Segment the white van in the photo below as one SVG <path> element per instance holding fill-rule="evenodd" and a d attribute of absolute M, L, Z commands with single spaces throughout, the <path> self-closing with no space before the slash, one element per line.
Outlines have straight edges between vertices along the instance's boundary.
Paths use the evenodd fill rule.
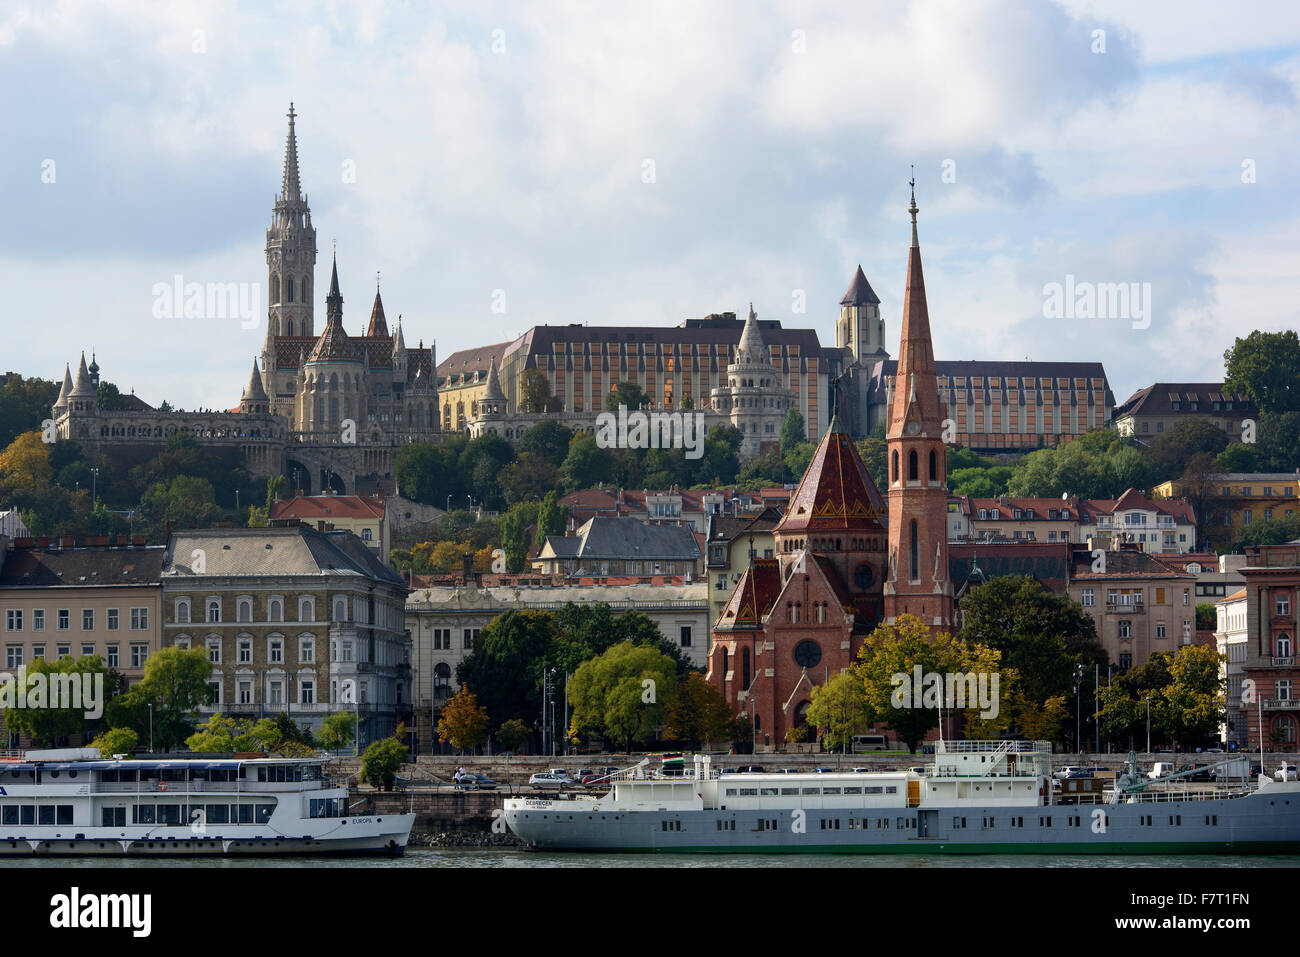
<path fill-rule="evenodd" d="M 1148 778 L 1154 780 L 1175 773 L 1176 768 L 1173 762 L 1160 761 L 1155 763 L 1152 769 L 1148 774 Z"/>

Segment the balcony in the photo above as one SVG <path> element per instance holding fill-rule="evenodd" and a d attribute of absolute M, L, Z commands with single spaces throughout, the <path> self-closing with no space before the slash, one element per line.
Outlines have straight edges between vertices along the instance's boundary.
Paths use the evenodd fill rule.
<path fill-rule="evenodd" d="M 1118 614 L 1122 615 L 1135 614 L 1141 614 L 1145 613 L 1145 603 L 1140 601 L 1136 602 L 1113 602 L 1108 600 L 1105 604 L 1105 612 L 1108 614 Z"/>
<path fill-rule="evenodd" d="M 1273 699 L 1262 699 L 1262 708 L 1266 710 L 1300 710 L 1300 699 Z"/>
<path fill-rule="evenodd" d="M 1295 659 L 1293 656 L 1283 657 L 1274 656 L 1268 659 L 1268 665 L 1271 667 L 1292 667 L 1295 663 Z"/>

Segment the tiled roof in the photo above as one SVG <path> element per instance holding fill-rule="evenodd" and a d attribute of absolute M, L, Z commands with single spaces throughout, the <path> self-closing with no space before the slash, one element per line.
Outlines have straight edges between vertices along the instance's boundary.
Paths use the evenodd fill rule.
<path fill-rule="evenodd" d="M 1095 561 L 1093 551 L 1086 548 L 1072 548 L 1071 580 L 1101 580 L 1117 578 L 1163 578 L 1193 581 L 1196 576 L 1167 564 L 1148 553 L 1133 549 L 1105 550 L 1105 572 L 1093 572 Z"/>
<path fill-rule="evenodd" d="M 1057 498 L 1023 497 L 981 498 L 959 496 L 963 511 L 978 521 L 1012 520 L 1025 521 L 1073 520 L 1078 518 L 1078 509 L 1068 501 Z M 975 518 L 982 509 L 988 514 L 988 518 Z M 1055 511 L 1057 519 L 1049 519 L 1050 511 Z M 1019 519 L 1014 518 L 1016 509 L 1022 511 Z M 1032 517 L 1026 513 L 1033 511 Z M 998 511 L 996 517 L 991 513 Z"/>
<path fill-rule="evenodd" d="M 5 553 L 0 574 L 0 588 L 59 587 L 94 587 L 156 584 L 160 582 L 164 551 L 162 546 L 136 546 L 128 547 L 34 548 L 11 548 Z"/>
<path fill-rule="evenodd" d="M 822 438 L 804 475 L 791 499 L 784 518 L 777 528 L 778 532 L 806 530 L 817 531 L 882 531 L 884 526 L 881 516 L 884 511 L 883 500 L 851 439 L 843 433 L 828 431 Z"/>
<path fill-rule="evenodd" d="M 1013 361 L 991 360 L 935 360 L 935 371 L 941 395 L 951 404 L 957 403 L 958 392 L 964 393 L 967 405 L 988 398 L 988 394 L 996 392 L 1003 404 L 1019 400 L 1021 391 L 1032 393 L 1035 401 L 1050 405 L 1074 406 L 1079 402 L 1077 382 L 1082 381 L 1089 392 L 1093 378 L 1104 382 L 1104 405 L 1113 406 L 1115 401 L 1101 362 Z M 883 399 L 886 378 L 895 377 L 897 370 L 897 360 L 887 359 L 875 362 L 871 375 L 871 392 Z M 1049 385 L 1040 384 L 1043 379 L 1049 379 Z M 991 385 L 996 377 L 998 385 Z"/>
<path fill-rule="evenodd" d="M 841 301 L 841 305 L 878 305 L 880 300 L 871 287 L 860 265 L 859 264 L 853 278 Z"/>
<path fill-rule="evenodd" d="M 489 369 L 493 362 L 500 368 L 505 351 L 511 343 L 503 342 L 496 344 L 455 352 L 438 364 L 437 371 L 440 385 L 455 386 L 480 381 L 486 382 Z"/>
<path fill-rule="evenodd" d="M 1085 524 L 1092 522 L 1097 515 L 1112 515 L 1118 511 L 1139 510 L 1150 511 L 1173 517 L 1179 524 L 1195 524 L 1193 507 L 1186 500 L 1164 499 L 1151 500 L 1133 489 L 1127 489 L 1118 500 L 1088 499 L 1080 500 L 1079 504 L 1081 521 Z"/>
<path fill-rule="evenodd" d="M 758 629 L 762 627 L 762 619 L 770 610 L 782 588 L 780 572 L 777 559 L 758 558 L 753 561 L 750 568 L 745 571 L 729 599 L 718 620 L 717 627 L 724 630 Z"/>
<path fill-rule="evenodd" d="M 269 520 L 298 519 L 309 520 L 335 518 L 362 519 L 383 518 L 386 503 L 381 499 L 344 495 L 323 495 L 319 496 L 300 496 L 272 503 Z"/>
<path fill-rule="evenodd" d="M 1221 403 L 1232 402 L 1231 414 L 1242 413 L 1248 414 L 1256 410 L 1255 405 L 1246 396 L 1224 392 L 1224 382 L 1212 383 L 1155 383 L 1136 392 L 1114 411 L 1115 418 L 1132 415 L 1210 414 L 1214 412 L 1214 403 Z M 1176 401 L 1180 405 L 1177 411 L 1172 407 Z"/>
<path fill-rule="evenodd" d="M 1247 589 L 1243 587 L 1237 591 L 1217 601 L 1216 604 L 1221 604 L 1245 599 L 1247 595 Z"/>

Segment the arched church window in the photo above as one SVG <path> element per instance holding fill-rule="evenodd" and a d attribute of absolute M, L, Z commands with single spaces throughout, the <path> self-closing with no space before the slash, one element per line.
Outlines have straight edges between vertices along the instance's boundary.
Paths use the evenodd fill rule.
<path fill-rule="evenodd" d="M 931 450 L 929 454 L 929 478 L 930 482 L 937 482 L 937 458 L 935 450 Z"/>
<path fill-rule="evenodd" d="M 751 668 L 750 651 L 748 647 L 742 650 L 742 690 L 748 690 L 751 682 Z"/>
<path fill-rule="evenodd" d="M 913 581 L 919 580 L 919 534 L 917 521 L 915 519 L 910 522 L 910 573 L 909 578 Z"/>
<path fill-rule="evenodd" d="M 294 280 L 290 278 L 286 280 L 286 301 L 290 303 L 294 302 Z"/>
<path fill-rule="evenodd" d="M 891 475 L 891 482 L 896 483 L 899 481 L 899 454 L 897 450 L 892 452 Z"/>
<path fill-rule="evenodd" d="M 914 449 L 909 452 L 909 458 L 908 481 L 916 481 L 919 479 L 918 458 L 918 453 Z"/>
<path fill-rule="evenodd" d="M 270 296 L 272 304 L 278 304 L 280 301 L 280 282 L 278 276 L 273 275 L 271 278 L 270 289 L 271 296 Z"/>

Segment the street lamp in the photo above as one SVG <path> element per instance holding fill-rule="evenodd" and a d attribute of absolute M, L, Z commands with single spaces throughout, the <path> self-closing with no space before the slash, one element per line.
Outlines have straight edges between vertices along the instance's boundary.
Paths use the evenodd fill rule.
<path fill-rule="evenodd" d="M 1076 684 L 1076 745 L 1080 754 L 1082 754 L 1081 729 L 1081 699 L 1080 692 L 1084 671 L 1082 663 L 1078 663 L 1075 667 L 1074 675 Z"/>
<path fill-rule="evenodd" d="M 95 504 L 97 496 L 97 479 L 100 469 L 96 467 L 89 470 L 92 472 L 92 506 Z"/>
<path fill-rule="evenodd" d="M 1147 714 L 1147 750 L 1148 756 L 1151 752 L 1150 729 L 1150 697 L 1146 696 Z"/>
<path fill-rule="evenodd" d="M 149 715 L 149 725 L 150 741 L 149 752 L 152 754 L 154 750 L 152 712 L 153 708 L 152 703 L 148 703 Z"/>

